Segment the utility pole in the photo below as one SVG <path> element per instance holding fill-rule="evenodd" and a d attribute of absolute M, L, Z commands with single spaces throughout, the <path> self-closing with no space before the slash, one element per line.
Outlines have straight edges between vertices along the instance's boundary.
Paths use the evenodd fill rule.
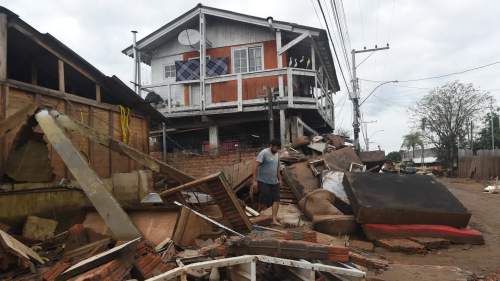
<path fill-rule="evenodd" d="M 367 130 L 368 124 L 376 123 L 377 121 L 378 120 L 375 120 L 371 121 L 364 121 L 360 123 L 364 124 L 364 129 L 365 143 L 365 147 L 366 151 L 369 151 L 369 143 L 368 128 Z"/>
<path fill-rule="evenodd" d="M 370 49 L 366 49 L 366 47 L 362 50 L 357 50 L 353 49 L 351 52 L 352 58 L 352 93 L 350 98 L 353 104 L 353 122 L 354 140 L 354 144 L 356 152 L 359 153 L 360 151 L 359 135 L 360 129 L 360 108 L 359 100 L 360 96 L 359 91 L 359 84 L 358 79 L 356 75 L 356 54 L 368 52 L 372 52 L 389 49 L 389 44 L 385 45 L 387 46 L 381 48 L 377 47 Z"/>
<path fill-rule="evenodd" d="M 267 87 L 266 87 L 268 103 L 268 112 L 269 132 L 269 139 L 270 141 L 274 139 L 274 127 L 273 108 L 273 94 L 271 88 Z"/>

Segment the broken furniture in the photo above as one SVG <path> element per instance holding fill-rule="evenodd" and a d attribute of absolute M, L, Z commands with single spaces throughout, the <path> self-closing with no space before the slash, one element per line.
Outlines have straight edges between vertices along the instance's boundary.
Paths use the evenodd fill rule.
<path fill-rule="evenodd" d="M 176 268 L 154 277 L 145 281 L 166 281 L 178 278 L 181 280 L 187 280 L 187 274 L 189 270 L 198 269 L 215 269 L 227 267 L 229 271 L 237 271 L 238 276 L 244 276 L 244 280 L 257 280 L 256 277 L 257 271 L 256 266 L 257 262 L 272 264 L 305 270 L 306 274 L 301 274 L 301 280 L 316 280 L 315 276 L 316 276 L 315 272 L 328 272 L 348 277 L 359 278 L 364 278 L 366 274 L 364 272 L 354 268 L 345 268 L 318 263 L 313 263 L 306 261 L 300 261 L 274 257 L 263 255 L 242 255 L 244 256 L 233 257 L 201 262 L 183 266 Z"/>
<path fill-rule="evenodd" d="M 160 196 L 165 199 L 174 194 L 191 189 L 202 189 L 208 192 L 208 193 L 221 210 L 225 218 L 230 223 L 229 227 L 237 231 L 244 232 L 250 231 L 251 227 L 251 223 L 231 187 L 225 178 L 224 173 L 223 172 L 219 172 L 212 175 L 199 179 L 190 182 L 167 190 L 160 193 Z"/>

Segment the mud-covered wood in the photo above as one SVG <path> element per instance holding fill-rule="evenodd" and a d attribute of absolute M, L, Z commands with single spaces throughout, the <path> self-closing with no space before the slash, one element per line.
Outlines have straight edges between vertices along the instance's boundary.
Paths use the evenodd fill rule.
<path fill-rule="evenodd" d="M 61 129 L 47 110 L 42 110 L 34 116 L 48 140 L 58 154 L 62 159 L 71 173 L 76 179 L 87 196 L 113 234 L 113 237 L 118 240 L 130 240 L 141 236 L 140 233 L 116 200 L 109 192 L 106 188 L 103 182 L 89 166 L 87 161 L 73 145 L 70 140 Z"/>

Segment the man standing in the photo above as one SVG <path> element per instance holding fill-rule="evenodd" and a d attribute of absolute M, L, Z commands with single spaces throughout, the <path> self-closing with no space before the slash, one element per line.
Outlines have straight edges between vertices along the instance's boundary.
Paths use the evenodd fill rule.
<path fill-rule="evenodd" d="M 281 175 L 279 171 L 279 161 L 278 152 L 281 148 L 281 144 L 279 140 L 272 139 L 268 148 L 262 150 L 257 156 L 253 174 L 253 182 L 252 186 L 253 190 L 258 190 L 259 196 L 259 209 L 272 206 L 272 214 L 273 224 L 280 225 L 277 216 L 279 207 Z"/>

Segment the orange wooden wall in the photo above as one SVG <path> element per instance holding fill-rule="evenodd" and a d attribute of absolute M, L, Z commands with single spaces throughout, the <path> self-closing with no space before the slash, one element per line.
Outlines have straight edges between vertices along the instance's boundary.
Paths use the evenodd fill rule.
<path fill-rule="evenodd" d="M 68 103 L 65 99 L 48 95 L 39 94 L 39 103 L 41 107 L 50 107 L 68 115 L 73 119 L 88 125 L 103 133 L 110 134 L 116 139 L 121 140 L 120 117 L 120 113 L 115 110 L 77 102 Z M 68 135 L 77 149 L 88 159 L 90 164 L 99 176 L 105 178 L 110 177 L 112 173 L 123 172 L 127 172 L 141 168 L 141 165 L 134 161 L 97 143 L 90 141 L 87 137 L 74 133 L 68 133 Z M 22 108 L 28 103 L 34 102 L 36 94 L 10 87 L 6 96 L 0 99 L 0 110 L 5 111 L 0 114 L 6 118 Z M 129 119 L 130 140 L 129 145 L 143 152 L 148 153 L 149 149 L 148 139 L 149 131 L 148 121 L 143 117 L 133 114 Z M 49 157 L 51 161 L 56 181 L 62 178 L 73 178 L 61 159 L 49 144 Z M 5 162 L 7 158 L 17 131 L 14 131 L 7 134 L 0 150 L 0 161 L 7 165 Z"/>
<path fill-rule="evenodd" d="M 263 77 L 247 79 L 243 80 L 243 100 L 254 99 L 265 95 L 263 89 L 264 86 L 278 88 L 278 78 L 276 77 Z M 218 83 L 211 84 L 212 99 L 212 103 L 235 101 L 237 100 L 237 80 Z M 264 69 L 272 69 L 277 68 L 277 59 L 276 40 L 263 42 L 264 52 Z M 233 73 L 232 66 L 232 61 L 231 47 L 243 46 L 248 44 L 229 46 L 207 49 L 206 54 L 212 58 L 228 58 L 228 69 L 229 73 Z M 199 57 L 199 51 L 191 51 L 183 54 L 183 59 L 186 60 L 195 57 Z M 185 104 L 189 105 L 189 86 L 184 86 L 184 94 Z M 283 66 L 287 66 L 287 60 L 286 55 L 282 55 Z M 286 86 L 286 76 L 284 82 Z"/>

